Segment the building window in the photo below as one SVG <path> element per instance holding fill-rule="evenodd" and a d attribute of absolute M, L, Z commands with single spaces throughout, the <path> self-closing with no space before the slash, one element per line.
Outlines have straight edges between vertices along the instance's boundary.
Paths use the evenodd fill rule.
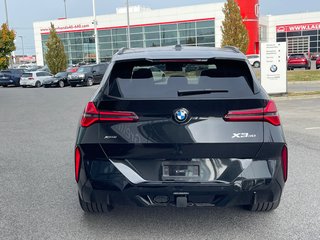
<path fill-rule="evenodd" d="M 134 48 L 153 47 L 175 45 L 178 43 L 185 45 L 206 46 L 215 46 L 215 20 L 205 21 L 198 21 L 194 20 L 189 22 L 182 22 L 166 24 L 157 24 L 145 26 L 135 26 L 130 28 L 130 35 L 131 47 Z M 90 31 L 63 33 L 59 33 L 59 35 L 64 44 L 66 52 L 70 63 L 76 63 L 85 61 L 89 61 L 91 62 L 95 60 L 95 44 L 94 31 Z M 106 29 L 98 30 L 99 48 L 101 60 L 110 59 L 121 47 L 127 47 L 127 27 L 119 27 L 121 28 Z M 46 43 L 49 35 L 42 35 L 43 54 L 46 52 L 45 42 Z"/>

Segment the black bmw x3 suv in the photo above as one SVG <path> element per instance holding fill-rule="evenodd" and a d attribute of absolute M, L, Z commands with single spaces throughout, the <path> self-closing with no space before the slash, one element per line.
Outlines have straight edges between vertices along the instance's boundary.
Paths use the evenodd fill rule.
<path fill-rule="evenodd" d="M 269 211 L 278 207 L 287 177 L 288 156 L 286 142 L 275 103 L 268 96 L 257 80 L 245 56 L 235 48 L 211 48 L 174 46 L 167 47 L 140 49 L 122 49 L 114 56 L 99 88 L 85 108 L 78 131 L 75 149 L 75 178 L 78 185 L 79 201 L 82 209 L 87 212 L 104 212 L 112 209 L 115 205 L 130 204 L 141 206 L 174 206 L 178 207 L 201 206 L 231 206 L 240 205 L 252 211 Z"/>

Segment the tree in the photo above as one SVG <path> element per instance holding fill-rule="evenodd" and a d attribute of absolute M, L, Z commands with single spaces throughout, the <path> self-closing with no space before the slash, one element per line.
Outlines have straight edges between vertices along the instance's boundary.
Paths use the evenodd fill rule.
<path fill-rule="evenodd" d="M 7 24 L 5 23 L 3 24 L 2 25 L 0 31 L 0 70 L 7 69 L 9 65 L 10 61 L 10 57 L 12 52 L 17 49 L 16 48 L 14 42 L 16 34 L 15 34 L 14 30 L 10 30 Z"/>
<path fill-rule="evenodd" d="M 58 36 L 56 32 L 56 30 L 53 24 L 51 22 L 50 34 L 48 40 L 46 44 L 47 48 L 47 53 L 46 51 L 45 56 L 46 62 L 52 74 L 55 74 L 62 71 L 65 71 L 67 66 L 67 58 L 66 54 L 64 50 L 64 46 L 61 40 Z"/>
<path fill-rule="evenodd" d="M 248 32 L 241 16 L 239 7 L 237 3 L 233 0 L 227 0 L 227 1 L 224 5 L 223 12 L 225 16 L 225 18 L 222 24 L 221 31 L 222 29 L 222 46 L 234 46 L 238 48 L 244 53 L 246 53 L 248 48 L 249 39 Z"/>

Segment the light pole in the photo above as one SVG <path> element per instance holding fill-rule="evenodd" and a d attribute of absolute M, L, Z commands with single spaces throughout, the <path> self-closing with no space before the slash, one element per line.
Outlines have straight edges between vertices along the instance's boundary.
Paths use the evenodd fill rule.
<path fill-rule="evenodd" d="M 92 0 L 93 6 L 93 13 L 94 21 L 93 19 L 94 27 L 94 31 L 95 41 L 96 57 L 96 62 L 97 64 L 100 63 L 99 50 L 98 34 L 97 27 L 98 22 L 97 24 L 96 13 L 95 4 L 95 0 Z"/>
<path fill-rule="evenodd" d="M 23 36 L 19 36 L 20 39 L 21 37 L 22 45 L 23 57 L 25 56 L 24 47 L 24 45 Z"/>
<path fill-rule="evenodd" d="M 6 0 L 4 0 L 5 9 L 6 19 L 6 23 L 9 28 L 8 12 L 7 9 L 7 4 Z"/>
<path fill-rule="evenodd" d="M 129 6 L 129 2 L 128 0 L 126 1 L 127 9 L 127 43 L 128 41 L 127 46 L 129 48 L 131 48 L 130 32 L 130 21 Z"/>
<path fill-rule="evenodd" d="M 65 14 L 65 18 L 67 18 L 67 9 L 66 0 L 64 0 L 64 8 Z"/>

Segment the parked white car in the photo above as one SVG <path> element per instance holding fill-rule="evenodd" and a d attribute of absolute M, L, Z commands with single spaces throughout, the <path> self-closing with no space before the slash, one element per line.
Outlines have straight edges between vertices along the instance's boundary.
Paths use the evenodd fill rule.
<path fill-rule="evenodd" d="M 25 87 L 30 86 L 36 87 L 40 87 L 43 85 L 43 81 L 52 77 L 53 75 L 47 72 L 43 71 L 36 71 L 32 72 L 27 72 L 23 73 L 20 79 L 20 85 L 25 88 Z"/>
<path fill-rule="evenodd" d="M 248 60 L 249 60 L 250 63 L 253 67 L 258 68 L 260 67 L 260 55 L 258 54 L 249 54 L 251 55 L 246 55 Z"/>

